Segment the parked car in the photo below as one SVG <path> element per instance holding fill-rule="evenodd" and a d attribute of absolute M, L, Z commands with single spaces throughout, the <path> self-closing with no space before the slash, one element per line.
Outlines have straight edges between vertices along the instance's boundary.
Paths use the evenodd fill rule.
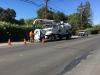
<path fill-rule="evenodd" d="M 79 32 L 79 36 L 88 36 L 88 32 L 85 30 L 80 30 Z"/>

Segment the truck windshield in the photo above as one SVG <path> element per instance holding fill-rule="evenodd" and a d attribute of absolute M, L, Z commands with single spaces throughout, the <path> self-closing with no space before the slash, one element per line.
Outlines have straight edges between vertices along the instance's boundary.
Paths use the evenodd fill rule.
<path fill-rule="evenodd" d="M 54 26 L 50 25 L 45 25 L 44 28 L 52 28 Z"/>

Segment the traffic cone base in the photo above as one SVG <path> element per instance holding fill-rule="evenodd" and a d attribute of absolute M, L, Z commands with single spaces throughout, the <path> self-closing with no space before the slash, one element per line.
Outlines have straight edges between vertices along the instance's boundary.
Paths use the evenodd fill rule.
<path fill-rule="evenodd" d="M 26 39 L 24 39 L 24 45 L 26 48 L 27 44 Z"/>
<path fill-rule="evenodd" d="M 46 43 L 45 42 L 45 39 L 43 37 L 42 39 L 42 44 Z"/>
<path fill-rule="evenodd" d="M 12 46 L 11 41 L 12 40 L 8 39 L 8 46 L 12 47 L 10 46 Z"/>

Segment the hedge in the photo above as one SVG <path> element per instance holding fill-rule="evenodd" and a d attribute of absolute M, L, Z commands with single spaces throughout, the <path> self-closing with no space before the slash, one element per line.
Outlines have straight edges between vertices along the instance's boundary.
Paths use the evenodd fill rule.
<path fill-rule="evenodd" d="M 28 35 L 29 33 L 32 29 L 32 27 L 22 26 L 21 26 L 14 24 L 13 25 L 9 23 L 1 22 L 0 23 L 0 42 L 6 42 L 9 38 L 13 41 L 20 41 L 24 39 L 25 37 L 28 41 L 29 37 Z"/>
<path fill-rule="evenodd" d="M 91 34 L 99 34 L 99 30 L 95 29 L 93 30 L 91 30 Z"/>
<path fill-rule="evenodd" d="M 90 28 L 86 29 L 90 34 L 99 34 L 100 30 L 96 28 Z"/>

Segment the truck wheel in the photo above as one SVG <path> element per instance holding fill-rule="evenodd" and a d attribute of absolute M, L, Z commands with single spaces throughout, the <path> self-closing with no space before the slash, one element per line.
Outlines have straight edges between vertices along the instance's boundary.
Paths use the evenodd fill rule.
<path fill-rule="evenodd" d="M 59 36 L 59 40 L 62 40 L 62 38 L 60 34 Z"/>
<path fill-rule="evenodd" d="M 69 34 L 70 35 L 66 35 L 66 40 L 71 39 L 71 35 Z"/>
<path fill-rule="evenodd" d="M 52 34 L 49 38 L 51 41 L 54 41 L 56 37 L 54 37 L 56 36 Z"/>

